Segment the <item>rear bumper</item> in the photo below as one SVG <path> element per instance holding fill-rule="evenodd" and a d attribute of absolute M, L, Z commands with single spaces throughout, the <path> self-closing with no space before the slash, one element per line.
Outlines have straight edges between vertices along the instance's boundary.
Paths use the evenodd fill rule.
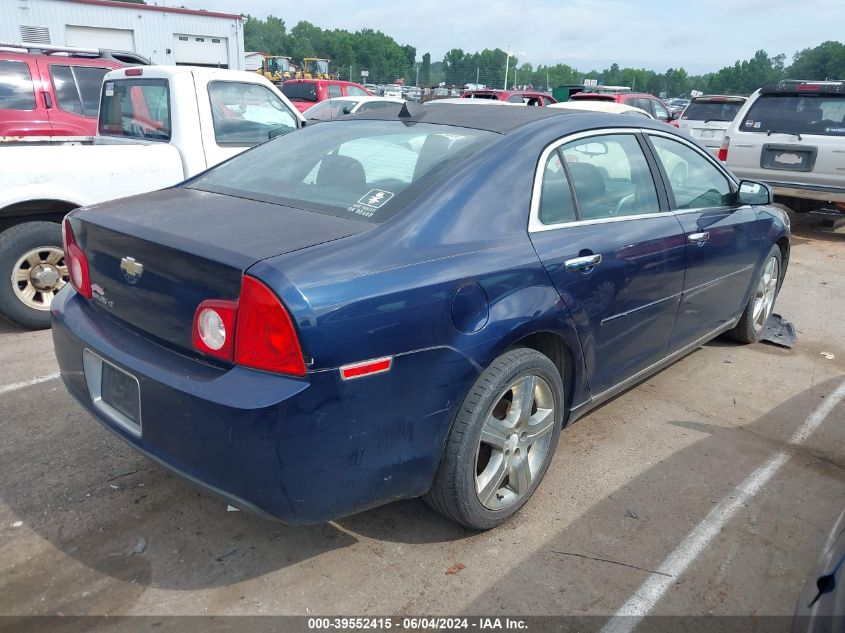
<path fill-rule="evenodd" d="M 772 188 L 776 195 L 827 202 L 845 203 L 845 187 L 818 186 L 814 185 L 803 184 L 773 181 L 766 181 Z"/>
<path fill-rule="evenodd" d="M 304 380 L 238 367 L 223 371 L 157 345 L 112 320 L 68 288 L 56 297 L 53 304 L 53 337 L 62 377 L 69 392 L 92 416 L 127 443 L 180 476 L 237 507 L 267 515 L 289 523 L 319 523 L 398 499 L 419 496 L 430 487 L 449 425 L 461 398 L 454 392 L 467 388 L 477 375 L 472 365 L 456 352 L 444 348 L 397 356 L 391 372 L 353 381 L 341 381 L 337 371 L 310 372 Z M 140 390 L 142 433 L 138 438 L 92 405 L 82 361 L 85 348 L 137 377 Z"/>

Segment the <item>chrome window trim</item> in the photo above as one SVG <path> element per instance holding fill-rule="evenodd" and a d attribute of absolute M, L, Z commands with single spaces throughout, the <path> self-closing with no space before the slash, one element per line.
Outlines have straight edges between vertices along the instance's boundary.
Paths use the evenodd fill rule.
<path fill-rule="evenodd" d="M 642 131 L 638 128 L 605 128 L 574 133 L 556 140 L 546 146 L 541 154 L 535 170 L 530 208 L 528 228 L 529 233 L 541 232 L 566 227 L 581 226 L 626 220 L 634 218 L 642 218 L 666 216 L 668 212 L 661 212 L 645 214 L 637 214 L 585 220 L 567 221 L 550 224 L 544 224 L 539 218 L 540 197 L 544 170 L 550 155 L 559 148 L 568 143 L 590 137 L 622 134 L 635 135 Z M 642 157 L 647 158 L 644 152 Z"/>
<path fill-rule="evenodd" d="M 546 146 L 541 154 L 536 167 L 533 182 L 528 225 L 528 233 L 536 233 L 558 229 L 641 219 L 649 219 L 694 213 L 700 213 L 706 210 L 740 208 L 738 207 L 704 207 L 689 209 L 678 209 L 645 214 L 633 214 L 603 218 L 559 222 L 552 224 L 544 224 L 539 217 L 540 200 L 545 166 L 551 154 L 562 146 L 570 142 L 592 137 L 619 134 L 636 134 L 661 136 L 685 145 L 706 159 L 712 165 L 736 188 L 739 184 L 736 178 L 707 152 L 688 140 L 675 134 L 646 128 L 605 128 L 574 133 L 556 140 Z"/>

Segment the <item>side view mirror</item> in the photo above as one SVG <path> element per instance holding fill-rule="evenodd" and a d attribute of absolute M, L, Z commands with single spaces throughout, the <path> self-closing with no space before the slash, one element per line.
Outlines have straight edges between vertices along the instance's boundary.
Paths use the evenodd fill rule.
<path fill-rule="evenodd" d="M 670 120 L 675 120 L 679 119 L 681 115 L 681 111 L 671 111 L 670 114 Z"/>
<path fill-rule="evenodd" d="M 343 115 L 347 115 L 351 114 L 351 110 L 352 110 L 351 106 L 344 106 L 342 109 L 342 111 Z"/>
<path fill-rule="evenodd" d="M 767 205 L 772 203 L 773 199 L 773 193 L 770 187 L 764 183 L 747 180 L 741 180 L 737 196 L 737 200 L 740 205 Z"/>

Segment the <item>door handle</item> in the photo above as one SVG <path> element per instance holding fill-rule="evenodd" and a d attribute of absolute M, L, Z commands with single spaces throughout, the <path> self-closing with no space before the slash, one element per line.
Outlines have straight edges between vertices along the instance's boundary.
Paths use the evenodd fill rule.
<path fill-rule="evenodd" d="M 46 92 L 41 93 L 43 94 L 44 105 L 46 109 L 52 109 L 53 105 L 52 103 L 52 99 L 50 94 Z"/>
<path fill-rule="evenodd" d="M 708 241 L 709 237 L 709 232 L 699 232 L 697 233 L 693 233 L 688 236 L 688 240 L 690 243 L 698 245 L 699 247 L 704 245 Z"/>
<path fill-rule="evenodd" d="M 591 272 L 592 268 L 602 262 L 602 254 L 592 254 L 594 255 L 583 256 L 571 259 L 565 261 L 565 268 L 569 271 Z"/>

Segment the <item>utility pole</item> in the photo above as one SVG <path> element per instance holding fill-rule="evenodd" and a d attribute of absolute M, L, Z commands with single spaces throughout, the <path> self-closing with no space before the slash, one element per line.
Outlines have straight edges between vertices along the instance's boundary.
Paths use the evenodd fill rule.
<path fill-rule="evenodd" d="M 509 71 L 510 45 L 508 43 L 507 48 L 507 53 L 505 73 L 504 90 L 507 90 L 508 77 Z"/>
<path fill-rule="evenodd" d="M 353 80 L 353 76 L 352 74 L 353 68 L 352 64 L 350 64 L 349 77 L 348 81 L 352 82 Z"/>
<path fill-rule="evenodd" d="M 476 81 L 475 86 L 477 90 L 479 86 L 479 77 L 480 69 L 481 68 L 477 67 L 476 77 Z"/>
<path fill-rule="evenodd" d="M 547 79 L 547 91 L 551 91 L 551 88 L 550 83 L 548 69 L 546 73 Z"/>
<path fill-rule="evenodd" d="M 416 64 L 416 74 L 415 87 L 418 87 L 419 75 L 419 64 Z"/>

